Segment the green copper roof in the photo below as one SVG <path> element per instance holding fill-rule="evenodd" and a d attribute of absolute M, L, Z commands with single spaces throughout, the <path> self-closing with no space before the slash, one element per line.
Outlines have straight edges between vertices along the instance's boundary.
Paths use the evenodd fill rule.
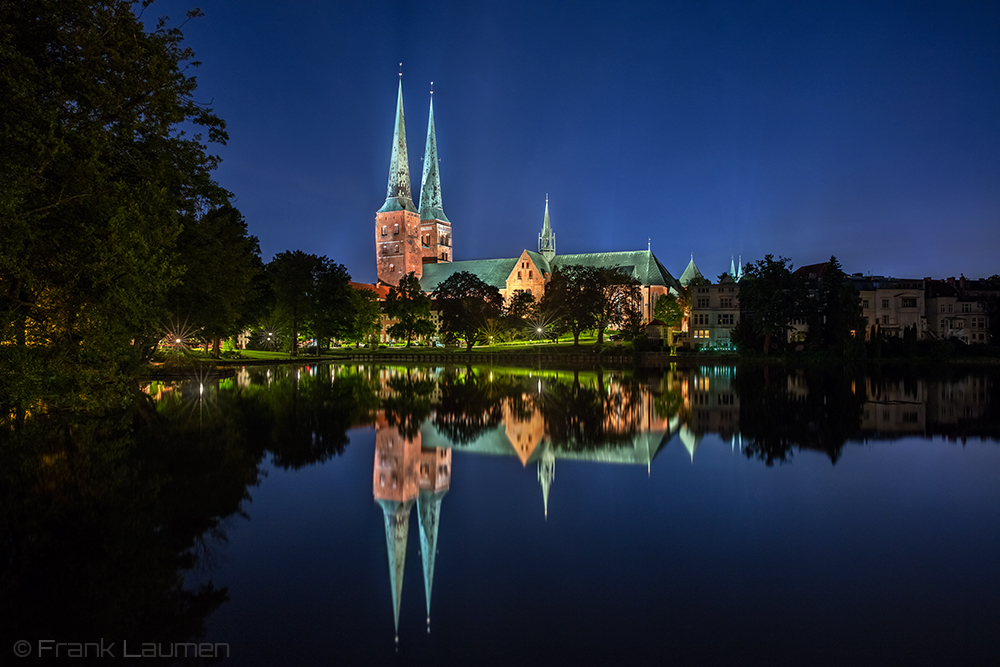
<path fill-rule="evenodd" d="M 539 269 L 549 273 L 558 267 L 572 264 L 608 268 L 616 266 L 626 270 L 645 286 L 656 285 L 680 289 L 680 284 L 649 250 L 563 255 L 548 261 L 542 254 L 531 251 L 526 252 Z M 434 291 L 440 283 L 458 271 L 469 271 L 485 282 L 500 289 L 506 289 L 506 280 L 517 263 L 518 258 L 508 258 L 431 264 L 423 264 L 423 274 L 420 282 L 422 290 L 426 292 Z"/>
<path fill-rule="evenodd" d="M 477 260 L 445 263 L 427 264 L 422 266 L 423 272 L 420 282 L 422 291 L 433 292 L 440 283 L 459 271 L 467 271 L 474 274 L 486 283 L 499 289 L 506 289 L 506 281 L 517 262 L 517 258 L 501 259 Z"/>
<path fill-rule="evenodd" d="M 545 210 L 544 214 L 542 231 L 539 236 L 538 245 L 538 252 L 549 260 L 552 260 L 556 254 L 555 237 L 550 224 L 548 201 L 548 197 L 546 196 Z"/>
<path fill-rule="evenodd" d="M 401 78 L 398 91 L 396 115 L 390 163 L 386 202 L 378 212 L 387 212 L 403 210 L 417 212 L 412 201 L 405 133 L 405 123 L 402 97 Z"/>
<path fill-rule="evenodd" d="M 548 259 L 540 253 L 528 250 L 524 251 L 534 263 L 538 269 L 546 273 L 551 274 L 551 267 Z"/>
<path fill-rule="evenodd" d="M 617 266 L 628 271 L 645 286 L 657 285 L 679 289 L 679 283 L 649 250 L 596 253 L 589 253 L 573 255 L 560 255 L 550 262 L 553 269 L 568 265 L 579 265 L 597 267 L 612 267 Z"/>
<path fill-rule="evenodd" d="M 450 223 L 443 210 L 438 158 L 436 144 L 436 135 L 434 122 L 433 97 L 431 97 L 429 117 L 424 159 L 419 207 L 421 220 L 430 220 L 435 219 Z"/>
<path fill-rule="evenodd" d="M 679 281 L 682 286 L 686 287 L 696 278 L 703 278 L 702 274 L 694 262 L 692 254 L 690 262 L 682 274 Z"/>

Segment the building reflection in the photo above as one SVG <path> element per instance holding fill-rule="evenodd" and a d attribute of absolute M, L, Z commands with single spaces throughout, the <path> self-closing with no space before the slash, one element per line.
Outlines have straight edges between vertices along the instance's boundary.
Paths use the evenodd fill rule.
<path fill-rule="evenodd" d="M 946 435 L 956 440 L 976 433 L 997 438 L 998 426 L 989 419 L 998 402 L 989 377 L 970 375 L 941 379 L 770 368 L 699 367 L 669 370 L 640 377 L 596 371 L 506 371 L 465 368 L 378 368 L 380 408 L 377 414 L 372 492 L 384 518 L 394 622 L 397 639 L 410 516 L 417 507 L 428 632 L 442 500 L 451 486 L 452 450 L 475 455 L 515 458 L 538 479 L 543 518 L 558 507 L 556 468 L 560 460 L 643 466 L 651 476 L 652 461 L 673 442 L 693 465 L 702 442 L 727 445 L 727 449 L 764 462 L 786 461 L 794 450 L 819 451 L 836 463 L 845 444 L 917 435 Z"/>
<path fill-rule="evenodd" d="M 397 426 L 390 424 L 381 410 L 376 418 L 376 437 L 373 476 L 373 493 L 375 501 L 383 510 L 395 630 L 398 642 L 399 616 L 411 510 L 417 505 L 428 628 L 429 632 L 431 603 L 441 503 L 450 486 L 451 476 L 451 448 L 426 448 L 421 446 L 421 436 L 419 432 L 410 437 L 404 437 Z"/>

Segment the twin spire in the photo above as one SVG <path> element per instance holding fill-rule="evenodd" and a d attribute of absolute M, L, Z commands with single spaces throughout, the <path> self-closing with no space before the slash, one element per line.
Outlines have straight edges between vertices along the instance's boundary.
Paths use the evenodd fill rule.
<path fill-rule="evenodd" d="M 386 212 L 403 210 L 417 212 L 412 196 L 405 131 L 405 120 L 403 106 L 401 74 L 397 98 L 397 105 L 390 162 L 386 202 L 378 212 Z M 429 118 L 420 196 L 420 216 L 422 220 L 434 219 L 450 222 L 444 214 L 442 200 L 433 111 L 433 97 L 431 97 Z"/>

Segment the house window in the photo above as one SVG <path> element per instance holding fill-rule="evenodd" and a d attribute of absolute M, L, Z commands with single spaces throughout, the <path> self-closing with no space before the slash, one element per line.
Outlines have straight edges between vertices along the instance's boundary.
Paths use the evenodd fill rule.
<path fill-rule="evenodd" d="M 885 309 L 889 308 L 889 299 L 882 299 L 882 308 Z"/>
<path fill-rule="evenodd" d="M 862 308 L 864 309 L 868 309 L 869 307 L 869 302 L 867 299 L 863 299 L 862 302 Z"/>
<path fill-rule="evenodd" d="M 533 278 L 533 271 L 531 270 L 529 270 L 528 275 L 529 280 Z"/>
<path fill-rule="evenodd" d="M 888 315 L 883 315 L 882 322 L 883 325 L 888 325 L 889 323 L 889 319 Z"/>
<path fill-rule="evenodd" d="M 901 308 L 917 308 L 917 299 L 912 297 L 903 297 L 901 300 Z"/>
<path fill-rule="evenodd" d="M 949 303 L 948 305 L 947 303 L 947 311 L 948 313 L 952 313 L 953 311 L 953 304 Z"/>
<path fill-rule="evenodd" d="M 395 271 L 395 267 L 394 264 L 390 264 L 389 267 L 389 272 L 391 273 Z"/>
<path fill-rule="evenodd" d="M 734 325 L 734 314 L 718 314 L 718 324 L 723 325 Z"/>
<path fill-rule="evenodd" d="M 733 301 L 732 297 L 722 297 L 720 305 L 721 308 L 733 308 Z"/>
<path fill-rule="evenodd" d="M 697 300 L 697 308 L 709 308 L 709 297 L 699 297 Z"/>
<path fill-rule="evenodd" d="M 394 253 L 397 254 L 399 253 L 399 246 L 398 244 L 394 244 Z"/>
<path fill-rule="evenodd" d="M 517 278 L 519 281 L 522 280 L 522 275 L 521 271 L 518 271 L 517 276 Z"/>
<path fill-rule="evenodd" d="M 971 304 L 969 303 L 963 303 L 962 306 L 962 310 L 961 312 L 965 313 L 969 313 L 972 311 Z"/>

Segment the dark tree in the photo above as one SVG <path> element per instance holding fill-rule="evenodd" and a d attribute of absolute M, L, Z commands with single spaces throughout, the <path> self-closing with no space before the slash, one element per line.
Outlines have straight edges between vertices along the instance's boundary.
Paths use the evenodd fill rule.
<path fill-rule="evenodd" d="M 298 349 L 298 340 L 313 312 L 315 276 L 320 269 L 321 263 L 319 257 L 296 250 L 277 254 L 267 266 L 267 270 L 270 275 L 275 301 L 275 319 L 287 333 L 290 354 L 296 356 Z"/>
<path fill-rule="evenodd" d="M 504 327 L 515 334 L 526 327 L 529 319 L 535 314 L 537 304 L 533 293 L 529 290 L 516 290 L 508 299 L 503 314 Z"/>
<path fill-rule="evenodd" d="M 321 354 L 323 342 L 328 342 L 332 339 L 344 339 L 349 335 L 353 325 L 353 300 L 349 274 L 344 266 L 320 256 L 314 278 L 312 311 L 309 320 L 309 329 L 316 339 L 316 352 Z"/>
<path fill-rule="evenodd" d="M 783 256 L 776 260 L 769 254 L 762 260 L 746 265 L 744 276 L 740 283 L 740 309 L 749 315 L 751 329 L 764 338 L 763 347 L 766 354 L 771 350 L 773 336 L 782 337 L 791 328 L 793 320 L 804 316 L 808 309 L 808 297 L 804 281 L 792 274 L 790 259 Z"/>
<path fill-rule="evenodd" d="M 199 218 L 186 220 L 178 240 L 179 261 L 184 265 L 184 272 L 178 284 L 171 289 L 167 299 L 171 322 L 183 323 L 190 329 L 197 329 L 206 340 L 213 344 L 213 356 L 218 357 L 220 339 L 231 337 L 248 324 L 254 297 L 254 279 L 263 270 L 257 238 L 248 234 L 246 223 L 239 211 L 227 204 L 219 208 L 210 210 Z"/>
<path fill-rule="evenodd" d="M 577 265 L 566 265 L 555 269 L 546 287 L 540 308 L 548 318 L 561 322 L 562 326 L 573 334 L 575 345 L 579 345 L 579 336 L 583 331 L 595 328 L 602 308 L 604 295 L 598 269 Z"/>
<path fill-rule="evenodd" d="M 413 338 L 419 336 L 428 336 L 434 333 L 434 325 L 430 318 L 431 300 L 421 289 L 419 279 L 411 272 L 402 276 L 398 286 L 391 287 L 385 302 L 385 309 L 388 316 L 397 322 L 388 328 L 389 336 L 405 339 L 408 348 L 411 344 Z"/>
<path fill-rule="evenodd" d="M 620 329 L 629 329 L 633 336 L 641 322 L 641 303 L 640 282 L 618 266 L 609 268 L 602 267 L 594 269 L 593 274 L 599 282 L 601 296 L 596 309 L 595 323 L 598 333 L 597 343 L 603 343 L 604 330 L 610 326 Z"/>
<path fill-rule="evenodd" d="M 481 330 L 485 328 L 490 320 L 500 316 L 503 306 L 503 299 L 496 287 L 488 285 L 471 272 L 461 271 L 453 274 L 439 285 L 433 295 L 436 304 L 440 312 L 442 332 L 462 337 L 465 341 L 467 350 L 471 351 Z"/>
<path fill-rule="evenodd" d="M 35 0 L 0 3 L 0 99 L 4 100 L 0 123 L 0 294 L 0 356 L 43 356 L 73 367 L 66 374 L 82 378 L 81 365 L 107 373 L 131 367 L 158 337 L 166 292 L 179 278 L 174 247 L 183 217 L 225 202 L 229 195 L 209 177 L 219 159 L 209 154 L 202 133 L 186 134 L 181 125 L 207 130 L 207 141 L 226 142 L 225 124 L 194 97 L 196 82 L 189 72 L 194 54 L 182 45 L 182 33 L 162 20 L 150 31 L 136 17 L 135 3 L 122 0 L 96 3 L 85 0 Z"/>
<path fill-rule="evenodd" d="M 817 295 L 817 306 L 821 343 L 824 348 L 837 350 L 845 354 L 850 354 L 861 346 L 859 341 L 863 341 L 865 325 L 859 294 L 844 272 L 835 256 L 832 256 L 820 274 Z"/>
<path fill-rule="evenodd" d="M 379 330 L 381 314 L 381 307 L 376 293 L 370 289 L 360 288 L 351 289 L 351 315 L 349 328 L 344 338 L 357 346 L 362 342 L 369 340 L 375 336 Z"/>

